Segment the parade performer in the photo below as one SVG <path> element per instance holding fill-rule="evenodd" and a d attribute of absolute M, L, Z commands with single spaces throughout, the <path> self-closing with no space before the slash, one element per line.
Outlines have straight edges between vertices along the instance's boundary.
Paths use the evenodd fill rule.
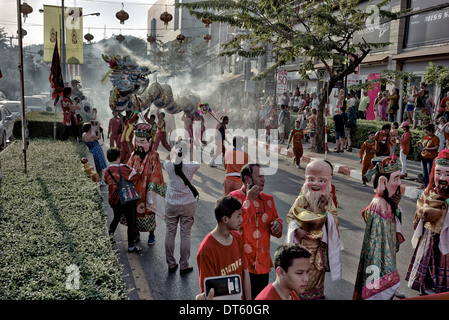
<path fill-rule="evenodd" d="M 156 125 L 157 130 L 156 139 L 153 147 L 157 152 L 160 142 L 164 148 L 168 151 L 171 151 L 171 148 L 167 141 L 166 134 L 166 129 L 165 114 L 164 112 L 160 112 L 159 114 L 158 112 L 158 121 Z"/>
<path fill-rule="evenodd" d="M 193 117 L 194 123 L 200 122 L 198 124 L 194 125 L 194 133 L 193 137 L 194 139 L 194 143 L 197 148 L 200 148 L 201 144 L 206 146 L 205 136 L 204 134 L 206 129 L 205 125 L 205 121 L 203 115 L 198 112 L 196 112 Z"/>
<path fill-rule="evenodd" d="M 306 167 L 305 172 L 306 181 L 299 194 L 287 215 L 288 230 L 286 240 L 287 243 L 298 243 L 302 245 L 312 253 L 310 260 L 309 282 L 305 291 L 298 296 L 304 300 L 309 300 L 324 298 L 324 290 L 325 272 L 330 271 L 332 280 L 335 281 L 341 279 L 341 265 L 340 252 L 342 248 L 339 237 L 337 211 L 334 201 L 332 199 L 332 167 L 324 160 L 317 160 L 309 163 Z"/>
<path fill-rule="evenodd" d="M 389 156 L 390 154 L 390 135 L 391 125 L 389 124 L 384 124 L 381 130 L 376 133 L 374 138 L 376 143 L 376 155 L 379 156 Z"/>
<path fill-rule="evenodd" d="M 354 300 L 388 300 L 393 298 L 400 285 L 400 279 L 396 264 L 396 253 L 399 249 L 399 244 L 404 241 L 400 219 L 401 211 L 398 205 L 401 198 L 400 184 L 401 185 L 399 165 L 396 156 L 392 155 L 376 163 L 373 169 L 369 170 L 366 176 L 369 182 L 374 175 L 373 186 L 376 194 L 372 201 L 362 212 L 362 216 L 366 224 L 364 236 L 353 297 Z"/>
<path fill-rule="evenodd" d="M 373 168 L 372 160 L 376 155 L 376 144 L 374 139 L 375 135 L 375 131 L 370 131 L 368 135 L 368 140 L 367 140 L 363 143 L 359 152 L 360 163 L 362 163 L 362 180 L 364 185 L 366 185 L 366 179 L 365 174 L 366 174 L 368 170 Z"/>
<path fill-rule="evenodd" d="M 223 165 L 225 161 L 225 154 L 226 150 L 225 150 L 226 132 L 226 127 L 229 123 L 229 117 L 227 116 L 222 116 L 221 118 L 220 116 L 220 121 L 216 128 L 215 141 L 215 146 L 214 155 L 209 163 L 209 166 L 214 167 L 216 167 L 215 160 L 218 156 L 222 155 L 223 157 Z"/>
<path fill-rule="evenodd" d="M 142 172 L 141 176 L 136 185 L 138 191 L 141 199 L 136 204 L 136 227 L 139 232 L 149 232 L 148 244 L 152 246 L 155 242 L 154 231 L 156 227 L 155 213 L 163 215 L 165 211 L 165 198 L 164 181 L 161 163 L 159 159 L 159 155 L 152 147 L 153 141 L 151 137 L 151 126 L 146 123 L 140 123 L 135 126 L 134 132 L 135 140 L 135 150 L 131 155 L 127 164 L 130 167 L 135 169 L 139 172 Z"/>
<path fill-rule="evenodd" d="M 122 131 L 123 124 L 123 120 L 122 119 L 117 111 L 113 111 L 113 116 L 109 121 L 107 138 L 108 137 L 110 141 L 110 147 L 112 148 L 116 147 L 120 149 L 120 135 Z"/>
<path fill-rule="evenodd" d="M 438 155 L 434 162 L 431 174 L 431 180 L 428 186 L 423 192 L 417 203 L 417 208 L 413 222 L 415 231 L 412 240 L 412 244 L 415 249 L 408 272 L 405 279 L 408 280 L 408 286 L 413 289 L 418 291 L 422 294 L 430 294 L 434 293 L 447 292 L 449 287 L 449 217 L 448 213 L 449 191 L 449 149 L 443 149 Z"/>
<path fill-rule="evenodd" d="M 185 111 L 182 116 L 181 118 L 182 122 L 183 120 L 185 133 L 184 137 L 184 140 L 189 141 L 193 146 L 193 116 L 191 116 L 189 112 Z"/>
<path fill-rule="evenodd" d="M 294 157 L 292 161 L 295 163 L 297 168 L 300 168 L 300 160 L 303 154 L 303 149 L 302 140 L 304 137 L 304 133 L 302 129 L 300 127 L 300 121 L 296 119 L 295 124 L 295 128 L 292 129 L 289 135 L 287 146 L 287 151 L 292 143 L 294 155 Z"/>
<path fill-rule="evenodd" d="M 151 125 L 151 136 L 153 140 L 154 141 L 155 141 L 157 132 L 156 123 L 155 121 L 156 117 L 154 114 L 152 114 L 148 117 L 150 110 L 150 108 L 148 108 L 146 113 L 144 114 L 144 118 L 147 123 Z"/>
<path fill-rule="evenodd" d="M 281 238 L 283 228 L 282 221 L 279 217 L 274 201 L 273 196 L 262 192 L 265 184 L 265 179 L 263 171 L 257 163 L 252 164 L 246 164 L 241 171 L 241 177 L 243 184 L 241 189 L 233 191 L 229 195 L 238 199 L 242 205 L 242 222 L 240 231 L 243 236 L 244 244 L 244 248 L 248 262 L 248 269 L 250 274 L 252 298 L 253 299 L 269 284 L 269 274 L 273 265 L 270 254 L 270 239 L 271 235 L 277 238 Z"/>
<path fill-rule="evenodd" d="M 223 196 L 227 195 L 231 192 L 240 189 L 243 185 L 242 179 L 240 174 L 242 169 L 250 160 L 249 154 L 242 149 L 244 149 L 243 136 L 233 136 L 233 150 L 227 150 L 225 154 L 225 178 L 223 184 Z"/>
<path fill-rule="evenodd" d="M 138 120 L 138 113 L 127 110 L 125 117 L 123 121 L 123 127 L 120 140 L 120 147 L 121 153 L 120 162 L 125 163 L 127 162 L 131 154 L 134 150 L 134 146 L 132 142 L 133 138 L 133 134 L 134 126 L 133 126 Z"/>

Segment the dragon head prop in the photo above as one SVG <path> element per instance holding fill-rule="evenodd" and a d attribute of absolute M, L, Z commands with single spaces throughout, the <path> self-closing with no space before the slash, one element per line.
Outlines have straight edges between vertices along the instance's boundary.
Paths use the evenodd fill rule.
<path fill-rule="evenodd" d="M 150 71 L 148 67 L 144 66 L 140 66 L 128 56 L 117 56 L 102 55 L 103 60 L 108 64 L 110 69 L 102 78 L 102 83 L 106 83 L 109 78 L 113 86 L 110 96 L 110 108 L 114 111 L 122 112 L 122 111 L 139 109 L 131 99 L 131 95 L 140 95 L 145 91 L 149 84 L 149 79 L 146 77 L 156 71 Z"/>

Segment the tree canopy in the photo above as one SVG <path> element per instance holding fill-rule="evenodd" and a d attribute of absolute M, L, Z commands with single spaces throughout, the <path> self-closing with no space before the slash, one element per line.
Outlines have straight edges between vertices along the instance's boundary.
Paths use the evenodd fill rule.
<path fill-rule="evenodd" d="M 232 55 L 236 54 L 245 57 L 254 57 L 264 55 L 266 51 L 266 46 L 270 45 L 276 57 L 275 63 L 255 78 L 259 79 L 265 77 L 269 72 L 287 64 L 296 64 L 299 72 L 304 79 L 308 79 L 308 71 L 315 71 L 315 63 L 322 63 L 328 76 L 327 91 L 328 95 L 336 83 L 353 72 L 363 60 L 372 50 L 388 46 L 390 42 L 368 42 L 363 39 L 359 42 L 352 41 L 355 33 L 387 20 L 397 19 L 404 12 L 393 12 L 383 9 L 391 0 L 378 1 L 375 5 L 371 5 L 366 9 L 362 9 L 358 0 L 309 0 L 301 1 L 279 0 L 210 0 L 190 3 L 180 3 L 176 6 L 187 8 L 192 15 L 199 19 L 206 18 L 214 22 L 221 22 L 245 31 L 237 33 L 235 37 L 223 45 L 223 50 L 219 55 Z M 316 151 L 324 153 L 324 124 L 323 115 L 326 99 L 322 99 L 321 103 L 318 109 Z"/>

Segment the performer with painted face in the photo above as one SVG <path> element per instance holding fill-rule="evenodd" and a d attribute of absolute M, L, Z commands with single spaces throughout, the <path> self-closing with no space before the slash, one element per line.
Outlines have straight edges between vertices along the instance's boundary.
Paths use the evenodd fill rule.
<path fill-rule="evenodd" d="M 134 129 L 135 149 L 128 160 L 127 165 L 137 171 L 142 173 L 140 178 L 136 184 L 136 188 L 141 198 L 136 204 L 136 227 L 139 232 L 149 232 L 148 245 L 153 245 L 155 242 L 154 232 L 156 225 L 155 213 L 163 215 L 165 210 L 165 198 L 164 182 L 161 163 L 159 159 L 159 154 L 152 148 L 153 142 L 151 135 L 151 126 L 147 123 L 138 123 Z"/>
<path fill-rule="evenodd" d="M 438 155 L 433 164 L 429 185 L 423 192 L 417 203 L 417 208 L 413 221 L 415 231 L 412 240 L 412 244 L 415 249 L 408 272 L 405 279 L 408 280 L 408 286 L 413 289 L 418 291 L 422 294 L 429 294 L 449 291 L 449 217 L 448 213 L 449 193 L 449 149 L 443 149 Z"/>
<path fill-rule="evenodd" d="M 310 262 L 309 281 L 307 287 L 303 293 L 298 296 L 303 300 L 308 300 L 324 298 L 324 287 L 325 275 L 327 271 L 331 271 L 331 277 L 333 281 L 341 279 L 341 264 L 340 253 L 342 246 L 339 239 L 337 210 L 332 197 L 332 169 L 328 162 L 321 160 L 317 160 L 308 164 L 305 169 L 305 173 L 306 181 L 287 216 L 288 229 L 286 242 L 291 243 L 298 243 L 302 245 L 311 252 Z"/>
<path fill-rule="evenodd" d="M 396 293 L 400 284 L 400 279 L 396 264 L 396 253 L 399 249 L 399 244 L 404 241 L 400 220 L 401 210 L 398 205 L 401 198 L 400 187 L 401 183 L 399 165 L 395 154 L 376 163 L 373 169 L 369 170 L 365 176 L 369 182 L 374 175 L 373 186 L 376 194 L 372 201 L 362 212 L 362 216 L 366 224 L 365 233 L 363 241 L 353 297 L 354 300 L 391 300 L 395 294 L 399 296 L 400 292 Z"/>

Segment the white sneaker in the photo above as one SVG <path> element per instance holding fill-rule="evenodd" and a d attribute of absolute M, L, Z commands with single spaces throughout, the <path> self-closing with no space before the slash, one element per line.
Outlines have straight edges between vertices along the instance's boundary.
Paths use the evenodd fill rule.
<path fill-rule="evenodd" d="M 209 166 L 214 168 L 217 167 L 217 166 L 213 160 L 209 163 Z"/>
<path fill-rule="evenodd" d="M 405 295 L 399 288 L 395 291 L 394 296 L 395 296 L 400 299 L 406 298 L 405 297 Z"/>

